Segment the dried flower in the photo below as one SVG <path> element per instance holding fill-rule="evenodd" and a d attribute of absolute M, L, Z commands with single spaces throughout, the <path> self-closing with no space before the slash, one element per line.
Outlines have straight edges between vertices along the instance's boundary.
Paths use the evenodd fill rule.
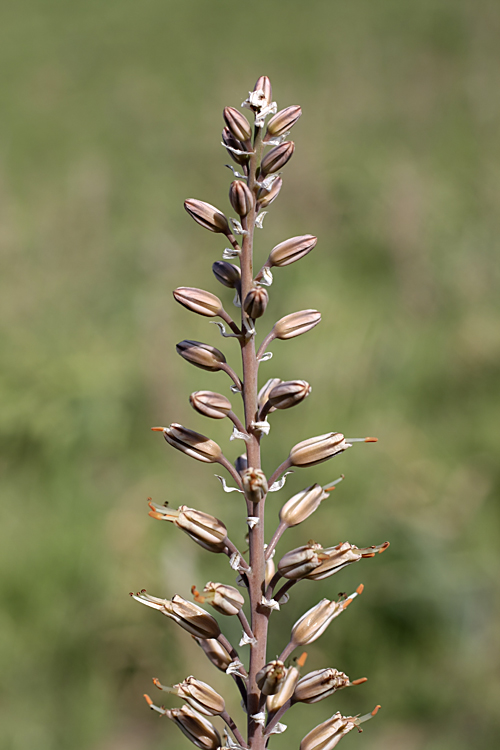
<path fill-rule="evenodd" d="M 321 701 L 338 690 L 352 685 L 359 684 L 366 681 L 366 677 L 351 683 L 346 674 L 335 669 L 331 668 L 312 671 L 298 681 L 293 694 L 293 701 L 311 704 Z"/>
<path fill-rule="evenodd" d="M 300 675 L 299 670 L 293 666 L 285 669 L 285 676 L 280 685 L 278 690 L 275 694 L 267 696 L 266 704 L 268 712 L 273 713 L 280 709 L 291 698 L 294 693 L 295 687 Z"/>
<path fill-rule="evenodd" d="M 168 717 L 176 723 L 186 737 L 201 750 L 218 750 L 221 746 L 221 738 L 218 732 L 212 723 L 196 710 L 184 704 L 181 708 L 175 708 L 165 712 Z"/>
<path fill-rule="evenodd" d="M 185 454 L 202 462 L 209 463 L 218 462 L 222 455 L 221 448 L 214 441 L 203 435 L 173 422 L 168 428 L 154 428 L 162 431 L 165 439 L 168 443 Z"/>
<path fill-rule="evenodd" d="M 290 527 L 300 524 L 305 520 L 318 508 L 322 501 L 328 497 L 328 492 L 323 489 L 319 484 L 315 484 L 308 487 L 295 495 L 286 502 L 281 509 L 279 517 L 281 522 Z"/>
<path fill-rule="evenodd" d="M 199 638 L 217 638 L 220 634 L 220 629 L 217 621 L 202 608 L 184 599 L 176 594 L 169 600 L 161 599 L 147 594 L 145 590 L 135 594 L 130 594 L 136 600 L 152 608 L 156 609 L 177 623 L 186 631 Z"/>
<path fill-rule="evenodd" d="M 256 675 L 256 682 L 262 693 L 264 695 L 268 696 L 277 693 L 286 675 L 286 669 L 282 661 L 278 660 L 273 660 L 264 666 Z"/>
<path fill-rule="evenodd" d="M 242 482 L 246 497 L 252 502 L 257 503 L 261 501 L 266 496 L 268 489 L 267 480 L 265 474 L 259 469 L 255 469 L 250 467 L 241 472 Z"/>
<path fill-rule="evenodd" d="M 225 584 L 220 583 L 208 582 L 203 589 L 203 594 L 199 594 L 193 585 L 192 592 L 197 602 L 210 604 L 215 610 L 221 614 L 229 616 L 237 615 L 245 603 L 244 597 L 235 587 Z"/>
<path fill-rule="evenodd" d="M 213 638 L 202 639 L 195 636 L 195 640 L 202 649 L 212 664 L 221 671 L 225 672 L 233 660 L 230 655 L 223 645 L 217 640 Z"/>
<path fill-rule="evenodd" d="M 185 532 L 196 542 L 207 550 L 218 553 L 224 551 L 226 547 L 227 530 L 225 526 L 220 520 L 209 514 L 182 505 L 176 510 L 149 502 L 150 511 L 149 515 L 156 519 L 169 521 Z"/>
<path fill-rule="evenodd" d="M 302 441 L 294 446 L 290 452 L 290 460 L 292 465 L 306 467 L 313 466 L 326 460 L 342 452 L 351 446 L 345 439 L 341 433 L 328 433 Z"/>
<path fill-rule="evenodd" d="M 171 687 L 162 685 L 156 677 L 153 681 L 156 687 L 162 691 L 176 695 L 187 702 L 194 709 L 204 715 L 209 716 L 219 715 L 225 711 L 225 703 L 223 698 L 210 686 L 206 683 L 196 679 L 192 676 L 188 676 L 184 681 Z"/>
<path fill-rule="evenodd" d="M 302 646 L 312 643 L 320 637 L 332 621 L 343 612 L 353 599 L 363 591 L 362 584 L 355 592 L 345 599 L 339 599 L 339 601 L 331 601 L 327 599 L 323 599 L 316 605 L 306 612 L 294 625 L 292 629 L 291 642 L 296 646 Z"/>
<path fill-rule="evenodd" d="M 380 707 L 378 706 L 371 713 L 361 717 L 344 717 L 338 712 L 329 719 L 316 727 L 307 734 L 303 739 L 300 745 L 300 750 L 332 750 L 344 736 L 364 722 L 372 718 L 377 712 Z"/>

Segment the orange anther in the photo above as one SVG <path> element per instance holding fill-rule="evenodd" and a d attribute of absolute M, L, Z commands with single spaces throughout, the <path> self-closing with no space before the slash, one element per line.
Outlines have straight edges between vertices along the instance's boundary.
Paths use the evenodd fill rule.
<path fill-rule="evenodd" d="M 381 707 L 381 705 L 377 705 L 373 710 L 371 713 L 372 716 L 375 716 L 378 712 Z"/>
<path fill-rule="evenodd" d="M 358 595 L 362 593 L 364 589 L 364 585 L 362 584 L 361 584 L 357 587 L 356 592 Z"/>
<path fill-rule="evenodd" d="M 303 667 L 307 659 L 308 654 L 306 653 L 308 652 L 303 652 L 296 660 L 296 664 L 301 668 Z"/>
<path fill-rule="evenodd" d="M 357 685 L 362 684 L 367 681 L 368 678 L 364 677 L 362 678 L 360 678 L 351 682 L 351 685 Z"/>
<path fill-rule="evenodd" d="M 374 437 L 366 437 L 364 441 L 365 442 L 378 442 L 378 438 Z"/>
<path fill-rule="evenodd" d="M 161 689 L 161 684 L 158 678 L 152 678 L 153 683 L 157 688 Z"/>
<path fill-rule="evenodd" d="M 144 694 L 143 698 L 144 697 L 149 706 L 151 706 L 153 705 L 153 701 L 148 694 Z"/>
<path fill-rule="evenodd" d="M 161 427 L 152 427 L 151 430 L 154 431 L 159 431 L 163 432 L 165 428 Z"/>

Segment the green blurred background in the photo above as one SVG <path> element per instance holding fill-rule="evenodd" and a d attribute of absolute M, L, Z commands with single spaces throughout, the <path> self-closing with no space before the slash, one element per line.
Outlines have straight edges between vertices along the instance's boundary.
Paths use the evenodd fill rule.
<path fill-rule="evenodd" d="M 202 551 L 172 526 L 148 519 L 146 497 L 191 505 L 223 517 L 237 542 L 243 546 L 242 509 L 237 497 L 223 494 L 212 469 L 171 451 L 149 426 L 177 421 L 223 442 L 231 459 L 242 446 L 227 442 L 229 427 L 191 412 L 187 394 L 198 388 L 229 391 L 226 376 L 199 371 L 175 356 L 175 343 L 186 337 L 222 346 L 236 367 L 236 345 L 220 338 L 215 326 L 175 305 L 170 292 L 177 285 L 202 286 L 231 301 L 209 271 L 225 242 L 194 225 L 181 206 L 185 197 L 200 197 L 228 211 L 226 154 L 219 144 L 224 105 L 238 106 L 259 75 L 270 75 L 279 107 L 301 103 L 304 113 L 293 133 L 297 151 L 284 172 L 285 186 L 258 236 L 257 257 L 263 261 L 272 245 L 294 234 L 313 233 L 320 237 L 316 250 L 302 262 L 276 273 L 262 336 L 277 317 L 304 307 L 318 307 L 324 322 L 306 337 L 273 345 L 274 359 L 262 367 L 263 377 L 305 378 L 314 388 L 305 405 L 273 416 L 264 467 L 270 472 L 296 441 L 331 430 L 380 437 L 378 445 L 357 447 L 333 462 L 295 473 L 269 504 L 270 534 L 281 502 L 313 481 L 325 483 L 344 472 L 347 479 L 314 517 L 286 535 L 277 553 L 314 538 L 326 545 L 347 539 L 361 547 L 390 539 L 390 551 L 323 582 L 303 584 L 275 619 L 270 656 L 282 649 L 294 619 L 319 599 L 366 584 L 365 592 L 310 650 L 306 671 L 330 665 L 369 682 L 312 707 L 298 706 L 288 716 L 289 731 L 272 743 L 277 748 L 297 747 L 304 733 L 337 710 L 362 714 L 381 702 L 383 710 L 360 737 L 352 732 L 341 747 L 377 750 L 488 750 L 500 746 L 498 507 L 500 170 L 500 6 L 496 0 L 322 0 L 239 3 L 222 0 L 4 0 L 0 10 L 0 245 L 3 264 L 0 324 L 3 498 L 0 531 L 0 746 L 2 750 L 149 750 L 190 747 L 174 726 L 149 712 L 142 698 L 153 675 L 170 685 L 191 673 L 225 691 L 235 716 L 242 719 L 234 684 L 213 669 L 189 637 L 167 620 L 128 599 L 128 591 L 142 588 L 167 598 L 211 579 L 232 582 L 225 561 Z M 227 634 L 239 638 L 239 628 L 226 617 Z"/>

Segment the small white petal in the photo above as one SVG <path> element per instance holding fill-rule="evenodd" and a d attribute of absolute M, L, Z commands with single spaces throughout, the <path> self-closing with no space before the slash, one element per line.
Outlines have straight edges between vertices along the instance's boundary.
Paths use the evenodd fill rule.
<path fill-rule="evenodd" d="M 252 430 L 257 431 L 265 435 L 269 434 L 271 426 L 267 420 L 257 422 L 252 422 L 250 426 L 251 426 Z"/>
<path fill-rule="evenodd" d="M 286 471 L 280 479 L 275 482 L 271 486 L 268 491 L 271 492 L 275 492 L 281 490 L 285 484 L 287 475 L 288 475 L 294 472 L 292 471 Z"/>
<path fill-rule="evenodd" d="M 236 385 L 234 384 L 230 386 L 230 389 L 232 393 L 241 393 L 241 389 Z"/>
<path fill-rule="evenodd" d="M 230 217 L 229 222 L 234 233 L 240 235 L 247 235 L 248 231 L 243 229 L 242 225 L 241 225 L 240 221 L 234 218 Z"/>
<path fill-rule="evenodd" d="M 264 595 L 261 600 L 261 605 L 272 610 L 280 611 L 280 605 L 276 600 L 272 599 L 267 599 Z"/>
<path fill-rule="evenodd" d="M 256 714 L 250 716 L 255 722 L 263 727 L 265 727 L 265 723 L 266 717 L 265 712 L 264 713 L 263 711 Z"/>
<path fill-rule="evenodd" d="M 287 727 L 288 726 L 282 723 L 278 722 L 277 723 L 271 731 L 270 734 L 280 734 L 286 731 Z"/>
<path fill-rule="evenodd" d="M 242 663 L 238 658 L 229 664 L 226 670 L 226 674 L 230 675 L 235 674 L 240 676 L 244 678 L 247 677 L 247 674 Z"/>
<path fill-rule="evenodd" d="M 252 529 L 257 525 L 259 521 L 259 517 L 258 517 L 251 516 L 247 517 L 246 521 L 250 529 Z"/>
<path fill-rule="evenodd" d="M 241 308 L 241 300 L 239 294 L 239 293 L 236 289 L 235 294 L 235 295 L 233 299 L 233 305 L 238 308 Z"/>
<path fill-rule="evenodd" d="M 263 227 L 263 221 L 268 212 L 266 211 L 261 211 L 255 220 L 255 227 L 262 229 Z"/>
<path fill-rule="evenodd" d="M 224 492 L 229 493 L 234 492 L 243 493 L 243 490 L 240 489 L 236 487 L 231 487 L 227 485 L 225 478 L 219 475 L 213 475 L 217 478 L 218 478 L 221 483 L 223 487 Z"/>
<path fill-rule="evenodd" d="M 265 266 L 264 267 L 261 273 L 261 277 L 259 280 L 259 284 L 266 286 L 271 286 L 273 282 L 273 276 L 271 271 L 269 267 Z"/>
<path fill-rule="evenodd" d="M 228 260 L 233 259 L 240 256 L 240 251 L 234 248 L 225 248 L 223 252 L 222 256 L 224 260 Z"/>
<path fill-rule="evenodd" d="M 232 337 L 236 338 L 240 338 L 241 337 L 237 334 L 231 333 L 227 333 L 225 327 L 223 323 L 219 321 L 209 321 L 209 322 L 218 326 L 221 334 L 223 337 L 228 338 Z"/>
<path fill-rule="evenodd" d="M 222 141 L 221 140 L 221 145 L 233 153 L 239 155 L 250 155 L 254 153 L 256 153 L 255 152 L 237 149 L 228 145 Z M 246 179 L 245 176 L 244 179 Z"/>
<path fill-rule="evenodd" d="M 232 165 L 226 164 L 225 166 L 231 170 L 236 178 L 246 180 L 246 176 L 238 172 Z M 225 145 L 224 143 L 224 147 L 226 147 Z"/>
<path fill-rule="evenodd" d="M 246 645 L 253 645 L 257 644 L 257 638 L 253 637 L 248 636 L 244 631 L 238 645 L 241 646 L 239 647 Z"/>
<path fill-rule="evenodd" d="M 279 604 L 282 605 L 288 603 L 289 599 L 290 598 L 288 593 L 285 593 L 279 600 Z"/>
<path fill-rule="evenodd" d="M 259 359 L 259 362 L 262 362 L 270 360 L 273 356 L 273 353 L 268 351 L 269 352 L 265 352 Z"/>
<path fill-rule="evenodd" d="M 234 441 L 235 439 L 239 439 L 243 440 L 247 442 L 251 440 L 251 436 L 246 433 L 239 431 L 234 425 L 233 430 L 233 431 L 229 439 L 230 441 Z"/>

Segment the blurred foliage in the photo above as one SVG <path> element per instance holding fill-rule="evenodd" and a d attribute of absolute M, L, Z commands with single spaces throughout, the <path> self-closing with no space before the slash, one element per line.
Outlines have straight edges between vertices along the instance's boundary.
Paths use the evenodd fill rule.
<path fill-rule="evenodd" d="M 269 533 L 280 502 L 313 481 L 325 483 L 344 471 L 346 480 L 313 519 L 288 533 L 277 553 L 314 538 L 328 545 L 346 539 L 361 546 L 391 540 L 391 550 L 320 583 L 300 584 L 300 593 L 274 619 L 270 656 L 285 644 L 291 624 L 307 605 L 365 583 L 365 592 L 309 651 L 308 670 L 331 665 L 370 682 L 313 707 L 298 706 L 290 713 L 288 733 L 274 741 L 275 748 L 296 747 L 303 733 L 338 709 L 361 714 L 381 702 L 383 711 L 361 737 L 347 736 L 342 746 L 390 750 L 490 750 L 500 742 L 498 535 L 498 447 L 500 351 L 499 303 L 500 171 L 500 7 L 495 0 L 317 0 L 239 4 L 226 0 L 16 0 L 0 9 L 0 246 L 3 262 L 0 324 L 3 497 L 0 530 L 0 691 L 0 748 L 7 750 L 138 750 L 188 747 L 176 728 L 150 713 L 141 698 L 154 675 L 171 684 L 191 673 L 225 690 L 241 720 L 236 693 L 174 624 L 129 600 L 128 591 L 143 588 L 166 597 L 209 579 L 230 581 L 225 561 L 195 548 L 177 529 L 148 519 L 146 497 L 193 505 L 224 518 L 242 546 L 242 509 L 233 495 L 224 495 L 211 470 L 169 450 L 149 426 L 177 420 L 225 442 L 230 429 L 191 412 L 186 396 L 196 388 L 228 389 L 225 377 L 193 369 L 173 354 L 176 341 L 190 337 L 221 346 L 217 328 L 176 306 L 169 291 L 179 284 L 205 287 L 231 300 L 210 274 L 211 262 L 221 257 L 224 241 L 196 227 L 181 208 L 185 197 L 205 199 L 227 211 L 228 159 L 219 144 L 223 105 L 239 106 L 259 74 L 270 75 L 279 106 L 300 103 L 305 113 L 295 128 L 296 154 L 285 170 L 285 185 L 258 238 L 258 258 L 284 237 L 311 232 L 320 238 L 317 249 L 302 262 L 277 273 L 261 334 L 279 316 L 302 307 L 318 307 L 324 323 L 302 339 L 275 343 L 263 377 L 305 378 L 313 384 L 312 396 L 296 410 L 275 414 L 264 467 L 271 471 L 297 440 L 334 429 L 351 436 L 377 434 L 379 445 L 356 447 L 337 460 L 290 476 L 285 490 L 270 501 Z M 234 459 L 239 445 L 231 442 L 227 455 Z M 236 365 L 235 345 L 224 345 Z"/>

